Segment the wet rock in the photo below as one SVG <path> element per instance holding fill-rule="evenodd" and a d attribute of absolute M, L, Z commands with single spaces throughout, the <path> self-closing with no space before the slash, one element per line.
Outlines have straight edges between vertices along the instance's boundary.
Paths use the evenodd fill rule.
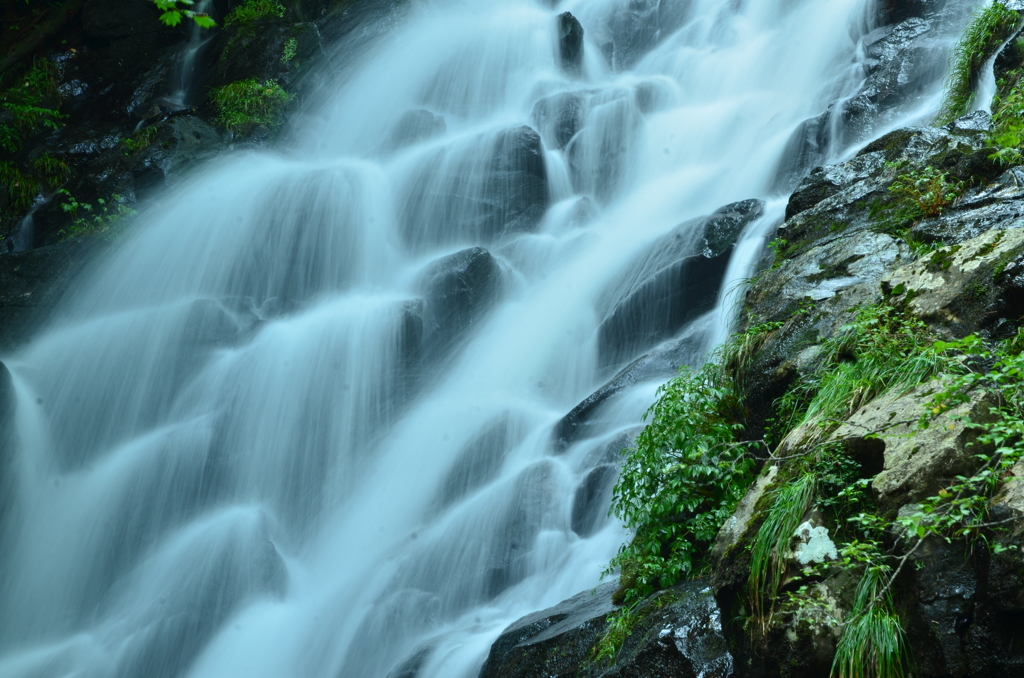
<path fill-rule="evenodd" d="M 436 115 L 426 110 L 418 109 L 408 111 L 403 115 L 395 126 L 385 146 L 385 150 L 390 151 L 397 150 L 420 142 L 445 133 L 447 127 L 443 116 Z"/>
<path fill-rule="evenodd" d="M 828 123 L 831 116 L 826 112 L 802 121 L 791 135 L 783 151 L 772 185 L 772 190 L 783 193 L 793 190 L 810 169 L 819 166 L 827 157 L 829 148 L 830 130 Z M 795 208 L 791 214 L 788 206 L 786 219 L 800 210 Z"/>
<path fill-rule="evenodd" d="M 459 501 L 496 478 L 509 451 L 521 442 L 524 430 L 519 421 L 510 413 L 506 413 L 491 421 L 459 451 L 456 461 L 443 482 L 433 505 L 439 511 Z"/>
<path fill-rule="evenodd" d="M 564 69 L 571 73 L 578 73 L 582 67 L 584 43 L 584 30 L 579 21 L 569 12 L 564 12 L 558 16 L 558 41 L 561 64 Z"/>
<path fill-rule="evenodd" d="M 592 646 L 599 640 L 607 625 L 607 617 L 617 608 L 610 599 L 618 585 L 610 581 L 591 591 L 585 591 L 555 606 L 520 619 L 505 630 L 492 646 L 488 657 L 480 673 L 480 678 L 525 678 L 539 675 L 558 676 L 575 676 Z"/>
<path fill-rule="evenodd" d="M 962 418 L 966 415 L 979 424 L 991 420 L 990 408 L 996 404 L 992 398 L 978 395 L 934 418 L 926 429 L 918 429 L 919 420 L 928 410 L 932 396 L 942 388 L 941 382 L 929 382 L 904 395 L 893 393 L 880 396 L 856 412 L 829 437 L 850 449 L 860 446 L 881 446 L 884 457 L 884 468 L 874 477 L 871 486 L 881 507 L 892 508 L 932 496 L 952 478 L 959 474 L 970 475 L 976 463 L 974 456 L 983 450 L 971 447 L 979 434 L 977 430 L 966 427 Z"/>
<path fill-rule="evenodd" d="M 1024 310 L 1024 229 L 1014 228 L 1009 230 L 993 229 L 959 244 L 945 247 L 921 258 L 908 266 L 894 270 L 882 282 L 883 289 L 890 294 L 894 303 L 903 303 L 910 312 L 956 336 L 963 336 L 989 326 L 1000 318 L 1019 318 Z"/>
<path fill-rule="evenodd" d="M 736 547 L 745 543 L 752 537 L 751 530 L 756 508 L 767 492 L 771 490 L 778 476 L 779 467 L 773 464 L 765 466 L 755 482 L 749 488 L 733 514 L 720 528 L 711 552 L 711 559 L 714 574 L 712 580 L 717 590 L 727 585 L 736 585 L 746 572 L 746 568 L 749 555 L 736 552 Z M 731 560 L 741 559 L 742 563 L 726 562 L 727 557 Z"/>
<path fill-rule="evenodd" d="M 893 26 L 885 26 L 864 37 L 863 44 L 866 54 L 867 77 L 858 94 L 831 110 L 831 116 L 842 116 L 841 136 L 835 142 L 837 147 L 844 147 L 868 136 L 881 124 L 921 101 L 927 93 L 926 88 L 934 79 L 943 66 L 943 45 L 935 37 L 954 30 L 952 26 L 944 23 L 944 17 L 932 15 L 926 17 L 911 17 Z"/>
<path fill-rule="evenodd" d="M 877 130 L 918 106 L 929 96 L 928 85 L 940 77 L 945 59 L 944 39 L 953 38 L 960 28 L 956 14 L 942 3 L 927 3 L 916 0 L 891 0 L 881 6 L 883 25 L 863 38 L 865 78 L 858 91 L 852 96 L 832 103 L 825 112 L 807 119 L 792 134 L 778 168 L 774 188 L 779 191 L 792 190 L 810 169 L 821 164 L 827 156 L 872 138 Z"/>
<path fill-rule="evenodd" d="M 605 369 L 614 367 L 676 333 L 688 322 L 714 307 L 732 246 L 744 227 L 762 214 L 763 204 L 755 199 L 724 206 L 711 215 L 686 222 L 658 241 L 628 267 L 627 273 L 611 285 L 599 303 L 606 313 L 598 334 L 599 364 Z"/>
<path fill-rule="evenodd" d="M 912 17 L 921 17 L 934 10 L 934 4 L 924 0 L 882 0 L 877 9 L 879 19 L 882 24 L 891 24 L 900 22 Z"/>
<path fill-rule="evenodd" d="M 879 169 L 878 158 L 869 155 L 859 157 L 855 163 L 816 168 L 804 179 L 790 196 L 785 213 L 786 220 L 815 206 L 859 180 L 865 179 L 870 171 Z"/>
<path fill-rule="evenodd" d="M 556 454 L 564 452 L 571 444 L 603 433 L 600 414 L 602 406 L 617 394 L 633 384 L 656 379 L 663 379 L 676 374 L 681 366 L 696 364 L 702 357 L 706 344 L 706 337 L 701 331 L 686 333 L 678 339 L 667 342 L 627 365 L 603 386 L 582 401 L 560 420 L 555 426 L 552 433 L 552 449 Z"/>
<path fill-rule="evenodd" d="M 585 94 L 578 92 L 567 92 L 546 97 L 537 101 L 533 109 L 531 117 L 547 146 L 554 149 L 563 149 L 582 126 L 585 116 Z"/>
<path fill-rule="evenodd" d="M 539 224 L 547 208 L 550 197 L 540 135 L 530 127 L 519 126 L 441 150 L 425 159 L 408 186 L 408 198 L 401 211 L 403 235 L 411 247 L 466 241 L 488 243 L 508 234 L 533 231 Z M 447 167 L 445 172 L 437 172 L 438 165 Z"/>
<path fill-rule="evenodd" d="M 607 59 L 616 70 L 627 70 L 632 68 L 641 58 L 682 25 L 690 15 L 690 3 L 685 0 L 631 0 L 610 15 L 606 25 L 602 27 L 598 35 L 598 41 Z"/>
<path fill-rule="evenodd" d="M 386 678 L 418 678 L 420 671 L 432 652 L 433 648 L 429 647 L 421 647 L 414 654 L 404 660 L 390 672 L 387 674 Z"/>
<path fill-rule="evenodd" d="M 636 621 L 631 635 L 627 636 L 617 657 L 608 665 L 595 665 L 586 661 L 591 649 L 604 632 L 609 614 L 615 609 L 610 600 L 616 584 L 608 583 L 592 591 L 586 591 L 550 609 L 525 617 L 505 630 L 493 646 L 479 678 L 525 678 L 542 675 L 557 678 L 580 676 L 587 678 L 636 678 L 660 675 L 701 676 L 708 678 L 726 678 L 733 675 L 733 661 L 722 633 L 721 617 L 709 587 L 704 582 L 694 581 L 661 592 L 632 612 Z"/>
<path fill-rule="evenodd" d="M 49 319 L 57 302 L 69 290 L 71 282 L 79 270 L 85 267 L 104 247 L 104 243 L 90 239 L 79 239 L 25 252 L 0 255 L 0 351 L 8 352 L 27 340 L 35 329 Z"/>
<path fill-rule="evenodd" d="M 613 488 L 619 474 L 617 466 L 607 465 L 602 465 L 591 470 L 577 488 L 573 500 L 571 512 L 571 529 L 582 538 L 587 538 L 596 532 L 606 521 Z"/>
<path fill-rule="evenodd" d="M 499 297 L 502 280 L 502 271 L 499 263 L 485 248 L 473 247 L 443 258 L 431 265 L 421 278 L 420 286 L 425 300 L 424 319 L 425 351 L 431 355 L 442 355 L 467 334 Z"/>
<path fill-rule="evenodd" d="M 227 25 L 220 37 L 220 56 L 209 75 L 208 85 L 219 86 L 244 79 L 255 78 L 261 82 L 272 79 L 291 91 L 295 91 L 311 67 L 324 57 L 323 41 L 317 25 L 311 22 L 290 23 L 287 13 L 283 18 Z M 291 58 L 285 58 L 286 45 L 290 45 Z"/>

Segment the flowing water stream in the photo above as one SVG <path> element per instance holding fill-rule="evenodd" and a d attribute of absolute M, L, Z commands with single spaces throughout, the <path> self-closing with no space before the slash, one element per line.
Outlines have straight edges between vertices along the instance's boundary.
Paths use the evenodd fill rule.
<path fill-rule="evenodd" d="M 874 29 L 868 0 L 564 0 L 433 0 L 413 4 L 397 29 L 373 43 L 354 72 L 324 95 L 324 105 L 294 129 L 286 150 L 229 155 L 144 209 L 135 231 L 95 268 L 53 326 L 15 355 L 5 356 L 16 397 L 14 439 L 0 472 L 11 491 L 0 506 L 0 676 L 382 678 L 403 665 L 403 676 L 472 678 L 506 624 L 592 586 L 627 534 L 606 515 L 617 452 L 638 426 L 666 372 L 639 373 L 568 428 L 559 420 L 624 366 L 665 340 L 671 360 L 694 364 L 729 331 L 737 282 L 749 274 L 786 202 L 772 188 L 799 123 L 856 91 L 865 76 L 863 40 Z M 563 61 L 558 14 L 570 10 L 585 28 L 583 59 Z M 730 251 L 702 257 L 702 239 L 720 221 L 740 240 Z M 920 106 L 891 125 L 935 111 L 936 80 Z M 663 258 L 686 259 L 665 285 Z M 719 220 L 695 219 L 750 197 Z"/>

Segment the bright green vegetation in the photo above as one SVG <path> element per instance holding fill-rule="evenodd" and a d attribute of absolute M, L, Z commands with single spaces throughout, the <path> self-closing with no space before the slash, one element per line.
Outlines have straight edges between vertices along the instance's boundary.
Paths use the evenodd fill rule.
<path fill-rule="evenodd" d="M 886 164 L 892 172 L 900 172 L 888 187 L 888 199 L 875 199 L 868 204 L 869 218 L 878 223 L 872 229 L 902 239 L 911 249 L 915 255 L 920 256 L 932 250 L 933 246 L 914 237 L 911 228 L 919 220 L 940 215 L 964 193 L 966 184 L 931 166 L 906 171 L 906 160 Z"/>
<path fill-rule="evenodd" d="M 1010 470 L 1024 455 L 1024 353 L 1024 328 L 1014 338 L 993 350 L 972 336 L 954 343 L 937 342 L 942 346 L 970 352 L 977 362 L 993 364 L 989 371 L 964 373 L 951 380 L 945 389 L 934 396 L 928 413 L 922 417 L 922 424 L 927 426 L 927 415 L 937 415 L 968 399 L 971 393 L 988 392 L 994 404 L 989 407 L 989 422 L 969 424 L 980 433 L 974 445 L 977 470 L 971 476 L 957 476 L 936 495 L 925 499 L 914 514 L 900 518 L 899 523 L 910 534 L 923 538 L 929 535 L 937 535 L 946 539 L 963 538 L 973 541 L 980 539 L 988 541 L 985 529 L 989 526 L 990 500 L 997 492 Z"/>
<path fill-rule="evenodd" d="M 761 628 L 762 633 L 766 632 L 771 623 L 780 584 L 787 565 L 785 556 L 792 537 L 809 507 L 814 496 L 816 478 L 811 474 L 805 474 L 794 482 L 781 485 L 773 493 L 773 503 L 765 520 L 759 530 L 753 546 L 748 584 L 754 622 Z"/>
<path fill-rule="evenodd" d="M 293 97 L 274 80 L 268 80 L 263 83 L 253 78 L 235 82 L 212 90 L 210 97 L 218 112 L 218 122 L 236 134 L 245 134 L 258 127 L 263 127 L 273 131 L 279 128 L 283 121 L 284 110 Z"/>
<path fill-rule="evenodd" d="M 230 25 L 249 22 L 267 18 L 282 18 L 285 12 L 285 8 L 280 4 L 272 0 L 247 0 L 244 4 L 239 6 L 230 14 L 225 18 L 225 25 Z"/>
<path fill-rule="evenodd" d="M 774 486 L 757 503 L 753 525 L 760 525 L 750 543 L 747 625 L 754 637 L 765 638 L 778 616 L 811 614 L 840 633 L 832 670 L 832 678 L 905 678 L 913 674 L 913 663 L 893 597 L 892 583 L 925 537 L 987 544 L 995 552 L 1007 548 L 993 538 L 1001 527 L 989 515 L 991 499 L 1004 484 L 1010 469 L 1024 457 L 1024 332 L 1000 346 L 988 346 L 974 335 L 954 342 L 938 341 L 925 325 L 890 300 L 859 309 L 851 324 L 823 343 L 820 367 L 797 380 L 774 405 L 774 419 L 764 440 L 743 441 L 743 381 L 756 354 L 780 327 L 780 323 L 761 325 L 735 336 L 701 370 L 687 372 L 664 386 L 649 413 L 650 423 L 628 454 L 613 500 L 613 510 L 637 535 L 610 564 L 620 569 L 625 606 L 612 617 L 607 636 L 594 648 L 595 659 L 612 661 L 634 625 L 637 606 L 654 591 L 706 571 L 710 549 L 719 530 L 749 486 L 756 458 L 767 450 L 780 471 Z M 972 449 L 975 472 L 951 479 L 936 495 L 921 502 L 916 512 L 898 517 L 880 510 L 868 489 L 872 479 L 839 441 L 830 441 L 827 434 L 858 409 L 883 394 L 901 395 L 928 381 L 943 385 L 938 393 L 923 402 L 916 430 L 929 426 L 934 417 L 984 392 L 993 404 L 984 422 L 965 422 L 980 433 Z M 840 560 L 811 565 L 781 591 L 793 533 L 812 507 L 826 519 Z M 860 578 L 844 611 L 822 596 L 822 584 L 852 572 Z M 792 436 L 783 457 L 774 456 L 779 443 Z M 867 439 L 885 434 L 881 430 L 863 432 Z M 993 365 L 980 373 L 966 365 Z M 893 544 L 893 534 L 905 535 Z M 804 433 L 790 436 L 798 426 Z"/>
<path fill-rule="evenodd" d="M 947 172 L 941 172 L 934 167 L 926 166 L 919 169 L 914 169 L 898 174 L 888 188 L 890 198 L 887 202 L 877 201 L 870 206 L 870 218 L 879 220 L 883 229 L 895 232 L 905 228 L 909 224 L 924 218 L 938 216 L 958 198 L 963 194 L 965 187 L 963 182 L 951 178 Z M 905 168 L 905 161 L 887 164 L 890 170 L 896 172 Z"/>
<path fill-rule="evenodd" d="M 992 128 L 989 133 L 988 141 L 996 151 L 989 157 L 1004 166 L 1019 164 L 1024 160 L 1024 104 L 1024 69 L 1018 69 L 1007 74 L 997 85 L 997 94 L 992 101 Z"/>
<path fill-rule="evenodd" d="M 951 70 L 947 80 L 944 101 L 937 120 L 937 124 L 947 124 L 968 111 L 975 97 L 974 87 L 979 70 L 983 64 L 1010 35 L 1020 20 L 1020 15 L 996 0 L 978 12 L 952 51 L 950 65 Z"/>
<path fill-rule="evenodd" d="M 625 606 L 615 613 L 609 618 L 609 625 L 604 635 L 595 645 L 586 661 L 591 665 L 598 666 L 611 664 L 618 654 L 624 642 L 632 633 L 635 623 L 634 606 Z"/>
<path fill-rule="evenodd" d="M 689 372 L 665 384 L 646 416 L 651 420 L 628 453 L 613 495 L 612 512 L 637 532 L 631 543 L 624 545 L 609 567 L 621 569 L 626 604 L 637 603 L 654 591 L 677 583 L 681 578 L 701 573 L 707 567 L 706 554 L 718 531 L 742 497 L 751 478 L 753 462 L 745 453 L 745 445 L 736 441 L 735 434 L 743 428 L 737 421 L 738 396 L 732 380 L 724 374 L 719 360 L 711 360 L 700 370 Z"/>
<path fill-rule="evenodd" d="M 861 309 L 853 322 L 823 344 L 823 351 L 826 357 L 826 367 L 815 374 L 809 375 L 791 390 L 791 398 L 808 403 L 801 417 L 792 422 L 796 425 L 814 422 L 830 427 L 847 417 L 876 397 L 887 391 L 905 392 L 943 372 L 960 369 L 958 362 L 937 347 L 923 322 L 909 317 L 887 304 L 880 304 Z"/>
<path fill-rule="evenodd" d="M 894 608 L 888 589 L 893 572 L 888 565 L 869 560 L 865 565 L 864 573 L 856 589 L 851 617 L 844 629 L 837 647 L 832 669 L 832 678 L 904 678 L 911 675 L 911 662 L 904 632 Z"/>
<path fill-rule="evenodd" d="M 10 122 L 0 124 L 0 149 L 10 152 L 18 151 L 28 137 L 45 129 L 58 129 L 63 125 L 64 116 L 57 110 L 60 103 L 60 96 L 53 67 L 47 62 L 41 62 L 13 81 L 12 85 L 0 93 L 0 107 L 8 114 Z"/>
<path fill-rule="evenodd" d="M 139 130 L 130 137 L 123 139 L 121 143 L 125 150 L 125 156 L 131 156 L 145 149 L 152 143 L 158 132 L 156 126 L 150 126 Z"/>
<path fill-rule="evenodd" d="M 165 25 L 173 27 L 179 25 L 184 18 L 192 19 L 199 26 L 203 28 L 211 28 L 217 25 L 211 17 L 205 13 L 196 12 L 188 8 L 195 5 L 194 0 L 153 0 L 158 9 L 162 11 L 160 19 Z"/>
<path fill-rule="evenodd" d="M 297 50 L 297 39 L 294 37 L 290 37 L 284 44 L 282 54 L 280 61 L 285 64 L 291 61 L 296 56 Z"/>
<path fill-rule="evenodd" d="M 964 183 L 950 178 L 948 173 L 939 171 L 933 167 L 927 166 L 922 169 L 900 174 L 889 188 L 889 193 L 901 201 L 911 220 L 937 216 L 964 192 Z"/>
<path fill-rule="evenodd" d="M 116 235 L 126 224 L 128 219 L 136 214 L 136 211 L 127 205 L 122 196 L 116 194 L 111 196 L 110 201 L 101 198 L 96 201 L 96 205 L 79 202 L 67 189 L 59 189 L 56 195 L 62 199 L 61 209 L 72 217 L 72 224 L 58 233 L 63 238 L 71 238 L 89 234 L 102 235 Z"/>

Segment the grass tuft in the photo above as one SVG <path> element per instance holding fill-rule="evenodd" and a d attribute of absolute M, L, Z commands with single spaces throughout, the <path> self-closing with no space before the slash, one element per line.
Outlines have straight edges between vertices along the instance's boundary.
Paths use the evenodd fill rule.
<path fill-rule="evenodd" d="M 891 575 L 891 569 L 886 566 L 868 565 L 856 590 L 852 617 L 847 623 L 838 644 L 832 667 L 831 678 L 906 678 L 909 674 L 910 659 L 905 633 L 895 612 L 888 592 L 883 593 Z"/>
<path fill-rule="evenodd" d="M 813 499 L 815 486 L 815 477 L 807 473 L 794 482 L 783 485 L 774 491 L 775 500 L 755 538 L 752 550 L 748 590 L 754 619 L 764 634 L 768 630 L 773 615 L 779 587 L 786 567 L 789 547 L 795 532 Z"/>

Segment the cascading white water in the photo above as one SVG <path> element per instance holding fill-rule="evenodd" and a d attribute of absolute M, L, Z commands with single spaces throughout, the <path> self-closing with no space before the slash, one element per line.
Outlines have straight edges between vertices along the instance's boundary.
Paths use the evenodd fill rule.
<path fill-rule="evenodd" d="M 189 39 L 177 57 L 172 78 L 172 90 L 165 99 L 165 103 L 172 108 L 185 108 L 202 102 L 195 101 L 195 85 L 197 64 L 200 51 L 208 44 L 214 35 L 213 31 L 205 30 L 190 20 L 188 23 Z M 193 8 L 196 13 L 207 15 L 213 7 L 213 0 L 197 0 Z"/>
<path fill-rule="evenodd" d="M 14 492 L 0 521 L 0 676 L 134 676 L 382 678 L 401 664 L 418 677 L 474 677 L 492 641 L 510 621 L 594 585 L 626 534 L 605 516 L 615 454 L 638 424 L 664 375 L 634 383 L 606 401 L 586 434 L 559 447 L 551 442 L 556 422 L 629 360 L 650 348 L 600 329 L 637 284 L 635 264 L 680 223 L 744 198 L 772 198 L 742 236 L 724 281 L 710 277 L 704 286 L 732 289 L 750 270 L 785 203 L 769 194 L 787 139 L 801 121 L 855 90 L 863 75 L 856 43 L 870 29 L 868 0 L 700 0 L 638 4 L 624 0 L 573 0 L 553 8 L 538 0 L 439 0 L 416 5 L 326 103 L 290 151 L 228 156 L 143 212 L 138 229 L 101 263 L 52 328 L 16 355 L 6 357 L 17 399 L 15 446 L 3 469 Z M 731 322 L 731 307 L 710 310 L 681 331 L 688 361 L 696 362 Z M 576 14 L 587 33 L 579 72 L 560 67 L 556 15 Z"/>

